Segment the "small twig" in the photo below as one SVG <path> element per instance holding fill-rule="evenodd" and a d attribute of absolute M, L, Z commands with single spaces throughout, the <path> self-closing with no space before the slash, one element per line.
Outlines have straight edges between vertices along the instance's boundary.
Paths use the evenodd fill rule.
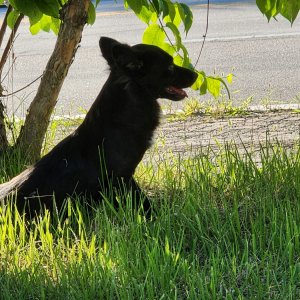
<path fill-rule="evenodd" d="M 3 22 L 1 26 L 0 33 L 0 47 L 1 47 L 3 40 L 6 30 L 7 26 L 7 19 L 9 14 L 12 10 L 12 6 L 10 5 L 9 5 L 6 12 Z"/>
<path fill-rule="evenodd" d="M 0 79 L 1 77 L 2 71 L 5 64 L 7 60 L 7 58 L 9 54 L 12 47 L 15 36 L 22 19 L 23 19 L 24 15 L 22 14 L 20 14 L 14 26 L 13 30 L 12 30 L 8 41 L 1 58 L 0 65 Z"/>
<path fill-rule="evenodd" d="M 2 79 L 1 77 L 1 84 L 3 83 L 6 78 L 9 74 L 12 69 L 13 68 L 16 61 L 16 57 L 14 57 L 7 71 L 3 77 Z M 0 96 L 1 98 L 1 93 Z"/>
<path fill-rule="evenodd" d="M 18 90 L 11 93 L 10 94 L 0 95 L 0 97 L 7 97 L 15 94 L 27 88 L 38 80 L 43 76 L 43 74 L 37 77 L 37 78 L 25 86 L 19 89 Z"/>
<path fill-rule="evenodd" d="M 162 21 L 159 16 L 159 14 L 157 10 L 152 1 L 149 1 L 152 7 L 155 11 L 158 17 L 158 20 L 162 29 L 166 35 L 167 38 L 170 44 L 175 50 L 178 55 L 180 55 L 176 49 L 176 48 L 172 42 L 165 29 L 165 27 L 162 22 Z"/>
<path fill-rule="evenodd" d="M 210 0 L 207 0 L 207 6 L 206 23 L 206 27 L 205 32 L 203 36 L 203 40 L 201 48 L 195 64 L 194 63 L 194 67 L 195 69 L 197 65 L 201 56 L 204 46 L 208 31 L 209 19 L 210 2 Z"/>

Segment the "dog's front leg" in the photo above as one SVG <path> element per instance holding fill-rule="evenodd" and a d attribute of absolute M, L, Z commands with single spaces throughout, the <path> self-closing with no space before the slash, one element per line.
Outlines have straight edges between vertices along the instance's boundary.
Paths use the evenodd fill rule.
<path fill-rule="evenodd" d="M 135 181 L 133 177 L 115 177 L 110 179 L 110 181 L 112 185 L 113 193 L 111 194 L 114 202 L 115 207 L 119 207 L 120 203 L 118 199 L 117 200 L 118 196 L 121 196 L 121 198 L 125 199 L 128 194 L 132 196 L 133 203 L 132 203 L 134 208 L 137 209 L 141 206 L 143 207 L 143 210 L 147 217 L 151 215 L 151 202 Z"/>
<path fill-rule="evenodd" d="M 129 182 L 129 189 L 132 194 L 132 195 L 137 207 L 142 206 L 144 211 L 147 216 L 149 215 L 150 217 L 152 208 L 151 207 L 151 203 L 149 199 L 144 192 L 143 192 L 134 179 L 135 178 L 130 178 L 128 184 Z"/>

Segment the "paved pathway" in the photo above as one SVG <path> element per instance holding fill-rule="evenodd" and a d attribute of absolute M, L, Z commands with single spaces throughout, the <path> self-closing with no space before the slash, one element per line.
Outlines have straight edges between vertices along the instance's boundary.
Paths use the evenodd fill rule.
<path fill-rule="evenodd" d="M 173 153 L 178 153 L 186 155 L 197 152 L 201 148 L 210 147 L 217 150 L 225 144 L 230 142 L 234 143 L 243 153 L 245 149 L 253 151 L 257 150 L 268 141 L 273 142 L 278 141 L 289 147 L 300 141 L 300 105 L 279 105 L 265 109 L 261 107 L 251 107 L 249 111 L 238 116 L 215 117 L 207 115 L 200 114 L 188 117 L 183 120 L 170 121 L 170 115 L 163 115 L 159 128 L 156 131 L 154 148 L 158 147 L 159 152 L 162 156 L 169 151 Z M 76 128 L 81 122 L 83 115 L 79 115 L 79 119 L 71 118 L 70 121 L 71 126 L 58 126 L 56 134 L 56 139 L 50 144 L 48 149 L 52 148 L 58 141 Z M 145 160 L 151 152 L 151 150 L 146 153 Z M 156 148 L 153 152 L 157 154 Z"/>
<path fill-rule="evenodd" d="M 268 140 L 272 142 L 279 141 L 288 146 L 294 145 L 295 141 L 299 141 L 300 135 L 300 110 L 283 110 L 251 111 L 247 114 L 235 117 L 231 116 L 220 118 L 216 118 L 205 115 L 196 115 L 185 120 L 171 122 L 164 119 L 157 133 L 156 140 L 158 140 L 158 147 L 169 149 L 174 153 L 188 153 L 203 147 L 211 146 L 213 149 L 217 149 L 221 146 L 228 142 L 233 142 L 242 150 L 256 150 Z"/>

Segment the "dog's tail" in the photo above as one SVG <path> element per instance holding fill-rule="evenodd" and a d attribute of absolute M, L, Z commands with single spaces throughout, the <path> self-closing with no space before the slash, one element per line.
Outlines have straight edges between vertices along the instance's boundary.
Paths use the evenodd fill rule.
<path fill-rule="evenodd" d="M 33 169 L 34 168 L 29 168 L 27 169 L 9 181 L 2 184 L 0 184 L 0 201 L 2 201 L 7 197 L 13 192 L 18 190 L 18 189 L 22 184 L 28 178 L 31 173 Z"/>

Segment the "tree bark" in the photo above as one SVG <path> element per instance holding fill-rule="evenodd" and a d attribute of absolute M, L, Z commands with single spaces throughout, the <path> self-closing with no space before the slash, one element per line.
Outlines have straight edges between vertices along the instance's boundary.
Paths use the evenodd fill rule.
<path fill-rule="evenodd" d="M 88 8 L 90 4 L 90 0 L 69 0 L 62 10 L 61 15 L 62 22 L 54 50 L 48 62 L 39 86 L 37 93 L 29 107 L 25 122 L 21 130 L 15 146 L 32 162 L 36 161 L 40 156 L 41 151 L 44 138 L 49 122 L 52 113 L 57 101 L 58 96 L 64 80 L 67 75 L 70 66 L 73 60 L 79 44 L 81 40 L 83 28 L 87 21 L 87 16 Z"/>
<path fill-rule="evenodd" d="M 4 112 L 5 108 L 1 100 L 0 101 L 0 154 L 8 148 L 9 144 L 7 139 L 5 123 L 5 117 Z"/>

